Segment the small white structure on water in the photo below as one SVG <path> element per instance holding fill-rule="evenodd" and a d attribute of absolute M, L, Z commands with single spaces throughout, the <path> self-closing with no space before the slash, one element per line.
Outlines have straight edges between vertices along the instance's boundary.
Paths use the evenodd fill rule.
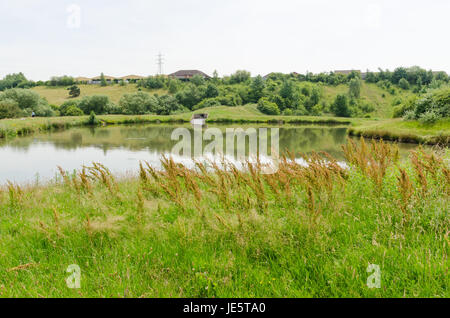
<path fill-rule="evenodd" d="M 197 125 L 204 126 L 206 125 L 206 119 L 208 118 L 208 114 L 194 114 L 191 120 L 191 124 L 193 125 Z"/>

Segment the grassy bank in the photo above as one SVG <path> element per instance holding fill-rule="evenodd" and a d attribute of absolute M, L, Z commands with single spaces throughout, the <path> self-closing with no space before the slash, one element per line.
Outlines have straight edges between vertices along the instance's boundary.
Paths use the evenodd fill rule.
<path fill-rule="evenodd" d="M 406 121 L 399 119 L 386 120 L 378 122 L 367 122 L 363 125 L 355 127 L 351 127 L 349 130 L 349 135 L 362 136 L 372 138 L 381 138 L 385 140 L 391 140 L 403 142 L 407 142 L 427 144 L 433 144 L 450 145 L 450 119 L 447 118 L 439 121 L 432 125 L 421 124 L 419 121 Z"/>
<path fill-rule="evenodd" d="M 247 105 L 235 107 L 220 106 L 202 109 L 197 111 L 166 116 L 150 115 L 102 115 L 98 117 L 104 125 L 125 124 L 154 123 L 189 123 L 194 113 L 209 113 L 208 123 L 252 124 L 314 124 L 337 125 L 350 125 L 349 134 L 359 136 L 404 142 L 448 145 L 450 141 L 450 119 L 442 120 L 433 125 L 424 125 L 416 121 L 404 121 L 400 119 L 373 120 L 369 119 L 316 116 L 271 116 L 263 114 L 257 110 L 256 105 Z M 10 119 L 0 120 L 0 138 L 26 135 L 37 132 L 43 132 L 55 129 L 64 129 L 86 125 L 88 116 L 75 117 L 32 118 L 18 119 Z"/>
<path fill-rule="evenodd" d="M 262 114 L 257 110 L 255 105 L 248 105 L 244 106 L 234 107 L 221 106 L 208 108 L 194 112 L 196 113 L 209 113 L 208 123 L 260 123 L 315 124 L 335 124 L 344 125 L 352 123 L 354 121 L 345 118 L 302 116 L 270 116 Z M 0 138 L 19 136 L 56 129 L 63 129 L 86 125 L 88 116 L 81 116 L 79 117 L 63 117 L 41 118 L 10 119 L 0 120 Z M 191 120 L 193 112 L 185 113 L 167 116 L 147 115 L 107 115 L 97 116 L 103 124 L 111 125 L 116 124 L 160 123 L 187 123 Z"/>
<path fill-rule="evenodd" d="M 358 147 L 348 146 L 346 153 L 352 169 L 344 170 L 334 161 L 325 166 L 318 157 L 312 157 L 309 170 L 287 160 L 281 162 L 279 171 L 272 175 L 261 174 L 260 167 L 249 165 L 247 172 L 214 170 L 207 173 L 204 168 L 194 172 L 164 159 L 165 172 L 156 172 L 142 165 L 139 177 L 117 180 L 100 164 L 73 175 L 62 174 L 60 180 L 44 186 L 31 185 L 27 187 L 7 186 L 0 193 L 0 297 L 449 297 L 448 252 L 449 200 L 450 178 L 448 164 L 437 156 L 417 152 L 409 162 L 397 162 L 396 150 L 382 143 Z M 76 263 L 81 269 L 81 289 L 75 290 L 66 287 L 67 267 Z M 381 289 L 371 289 L 366 286 L 369 264 L 379 265 L 381 272 Z"/>

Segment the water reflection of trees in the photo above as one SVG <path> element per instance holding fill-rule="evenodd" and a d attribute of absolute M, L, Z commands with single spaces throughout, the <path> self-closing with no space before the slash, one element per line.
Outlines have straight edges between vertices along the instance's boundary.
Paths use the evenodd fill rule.
<path fill-rule="evenodd" d="M 8 145 L 9 147 L 26 151 L 32 145 L 40 143 L 51 143 L 56 149 L 74 150 L 85 147 L 96 147 L 101 149 L 105 152 L 112 149 L 122 148 L 134 151 L 148 149 L 148 150 L 165 152 L 170 151 L 177 141 L 172 141 L 171 137 L 173 130 L 178 127 L 170 126 L 114 126 L 112 127 L 86 128 L 76 128 L 65 131 L 36 135 L 8 140 L 3 142 L 0 146 Z M 296 154 L 314 151 L 326 151 L 333 155 L 340 156 L 340 146 L 345 143 L 346 133 L 346 128 L 318 127 L 291 127 L 287 128 L 281 127 L 279 131 L 280 141 L 280 151 L 287 149 Z M 187 127 L 193 136 L 193 128 Z M 210 141 L 204 141 L 205 145 Z M 221 131 L 225 132 L 223 126 Z"/>

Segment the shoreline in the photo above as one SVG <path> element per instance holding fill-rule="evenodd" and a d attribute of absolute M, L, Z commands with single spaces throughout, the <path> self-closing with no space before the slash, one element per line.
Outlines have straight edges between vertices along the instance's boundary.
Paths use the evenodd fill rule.
<path fill-rule="evenodd" d="M 241 117 L 217 115 L 212 114 L 206 124 L 264 124 L 287 125 L 339 125 L 348 126 L 348 135 L 406 143 L 449 146 L 450 142 L 450 120 L 446 119 L 440 121 L 436 129 L 432 126 L 422 126 L 417 122 L 407 122 L 400 120 L 387 119 L 383 120 L 372 120 L 353 118 L 316 117 L 308 116 L 303 117 L 293 116 L 249 116 Z M 43 132 L 77 127 L 90 126 L 87 121 L 88 116 L 73 117 L 30 118 L 20 119 L 8 119 L 0 120 L 0 139 L 18 137 Z M 97 116 L 102 125 L 148 124 L 185 124 L 190 122 L 192 113 L 179 114 L 166 116 L 150 115 L 101 115 Z"/>

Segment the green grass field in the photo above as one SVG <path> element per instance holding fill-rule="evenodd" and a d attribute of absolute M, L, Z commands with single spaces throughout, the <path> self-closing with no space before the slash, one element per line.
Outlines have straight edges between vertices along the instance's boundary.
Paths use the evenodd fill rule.
<path fill-rule="evenodd" d="M 0 192 L 0 297 L 450 297 L 448 217 L 450 183 L 448 165 L 438 154 L 419 153 L 410 161 L 397 162 L 395 149 L 387 145 L 375 144 L 364 148 L 347 148 L 347 160 L 352 163 L 350 171 L 344 170 L 332 161 L 327 166 L 315 156 L 309 169 L 287 161 L 281 163 L 279 171 L 272 175 L 262 175 L 257 165 L 247 172 L 231 171 L 193 172 L 165 160 L 166 172 L 156 172 L 142 167 L 139 176 L 116 180 L 101 165 L 72 176 L 66 175 L 47 185 L 5 186 Z M 81 289 L 68 289 L 66 282 L 68 265 L 77 264 L 81 270 Z M 380 288 L 369 288 L 367 283 L 373 272 L 366 272 L 371 264 L 379 266 Z"/>
<path fill-rule="evenodd" d="M 81 91 L 80 97 L 74 99 L 79 99 L 85 96 L 100 95 L 105 95 L 109 97 L 112 102 L 118 103 L 123 94 L 139 92 L 136 84 L 129 84 L 122 86 L 115 84 L 104 87 L 99 86 L 101 85 L 78 85 Z M 60 105 L 69 100 L 73 100 L 72 98 L 69 98 L 67 87 L 53 87 L 39 86 L 31 89 L 39 94 L 39 95 L 47 100 L 49 104 Z M 144 88 L 141 90 L 151 93 L 155 93 L 161 95 L 167 93 L 165 90 L 149 90 Z"/>

